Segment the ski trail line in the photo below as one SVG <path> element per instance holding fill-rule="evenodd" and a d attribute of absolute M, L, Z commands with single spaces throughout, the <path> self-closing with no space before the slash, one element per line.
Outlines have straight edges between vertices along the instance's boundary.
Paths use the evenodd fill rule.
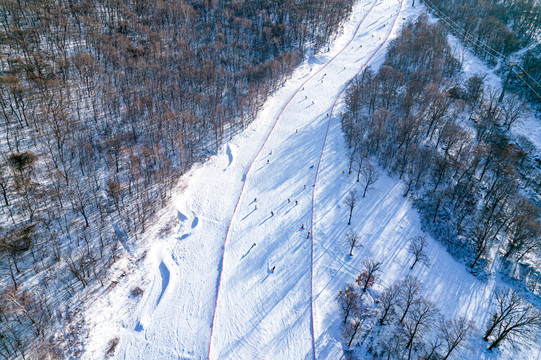
<path fill-rule="evenodd" d="M 277 116 L 274 123 L 258 151 L 250 163 L 244 177 L 244 180 L 231 217 L 227 227 L 222 248 L 222 255 L 220 260 L 220 264 L 217 287 L 210 333 L 207 359 L 210 360 L 211 356 L 211 347 L 214 327 L 216 316 L 216 310 L 219 297 L 223 266 L 223 262 L 225 254 L 225 247 L 227 242 L 229 231 L 231 227 L 234 216 L 235 217 L 240 200 L 244 192 L 246 182 L 251 169 L 255 161 L 259 156 L 282 115 L 287 107 L 303 87 L 309 81 L 323 70 L 341 54 L 352 42 L 355 38 L 363 22 L 379 0 L 374 0 L 371 6 L 367 12 L 363 17 L 357 26 L 351 38 L 340 51 L 323 66 L 303 82 L 293 93 L 284 105 Z M 311 260 L 310 298 L 311 318 L 311 329 L 313 356 L 314 360 L 316 359 L 315 343 L 314 336 L 312 297 L 313 242 L 312 240 Z M 312 210 L 312 222 L 313 220 L 313 208 Z M 325 139 L 326 141 L 327 134 L 325 134 Z"/>
<path fill-rule="evenodd" d="M 360 74 L 388 40 L 393 30 L 402 9 L 403 4 L 403 0 L 400 3 L 400 7 L 394 20 L 386 37 L 364 63 L 353 77 L 349 80 L 346 83 L 335 98 L 329 114 L 329 118 L 318 163 L 315 174 L 313 191 L 312 192 L 312 206 L 310 230 L 311 236 L 311 249 L 310 290 L 311 323 L 312 329 L 312 335 L 314 354 L 314 359 L 316 358 L 314 325 L 313 321 L 314 317 L 313 302 L 313 273 L 314 251 L 314 217 L 317 183 L 322 158 L 325 148 L 333 112 L 339 99 L 352 80 Z"/>

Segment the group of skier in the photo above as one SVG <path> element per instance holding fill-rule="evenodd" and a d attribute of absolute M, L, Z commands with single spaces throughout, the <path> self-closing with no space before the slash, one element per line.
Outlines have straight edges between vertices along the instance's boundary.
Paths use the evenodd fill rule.
<path fill-rule="evenodd" d="M 274 266 L 269 270 L 273 273 L 274 273 L 276 266 Z M 304 224 L 302 224 L 300 230 L 305 230 Z M 273 217 L 275 212 L 271 211 L 270 210 L 271 217 Z M 309 231 L 307 234 L 307 238 L 310 238 L 311 235 Z M 286 202 L 291 203 L 291 199 L 289 197 Z M 322 84 L 323 82 L 323 78 L 326 77 L 326 72 L 321 80 Z M 298 205 L 298 200 L 295 200 L 295 206 Z M 257 210 L 257 204 L 254 205 L 254 210 Z M 266 163 L 269 164 L 271 160 L 267 159 Z M 254 203 L 256 203 L 258 198 L 254 198 Z M 273 155 L 272 154 L 272 149 L 269 153 L 269 156 Z M 306 185 L 304 185 L 302 189 L 306 190 Z M 252 248 L 256 245 L 255 241 L 252 246 Z M 296 129 L 296 133 L 298 133 L 298 129 Z M 313 169 L 313 165 L 309 167 Z M 305 96 L 305 99 L 307 99 L 307 96 Z M 314 104 L 314 101 L 312 101 L 312 104 Z M 304 87 L 302 89 L 304 92 Z M 326 115 L 329 116 L 329 114 Z"/>
<path fill-rule="evenodd" d="M 276 266 L 273 266 L 270 270 L 273 274 Z M 304 224 L 302 224 L 300 228 L 300 230 L 305 230 Z M 275 216 L 273 211 L 270 211 L 271 217 Z M 291 199 L 289 197 L 286 202 L 291 203 Z M 298 205 L 298 200 L 295 200 L 295 206 Z M 254 210 L 257 210 L 257 204 L 254 205 Z M 310 238 L 310 232 L 307 233 L 307 238 Z M 257 197 L 252 201 L 255 203 L 257 202 Z M 252 248 L 256 245 L 255 241 L 252 246 Z M 306 185 L 305 184 L 303 188 L 306 189 Z M 272 154 L 272 150 L 271 153 L 269 154 Z"/>
<path fill-rule="evenodd" d="M 288 203 L 291 203 L 291 199 L 289 197 L 287 200 Z M 299 205 L 298 204 L 298 200 L 295 200 L 295 206 Z M 270 210 L 271 216 L 274 216 L 274 212 Z M 254 210 L 257 210 L 257 204 L 254 205 Z M 257 202 L 257 198 L 254 198 L 253 202 L 255 203 Z M 305 184 L 304 189 L 306 189 L 306 185 Z"/>

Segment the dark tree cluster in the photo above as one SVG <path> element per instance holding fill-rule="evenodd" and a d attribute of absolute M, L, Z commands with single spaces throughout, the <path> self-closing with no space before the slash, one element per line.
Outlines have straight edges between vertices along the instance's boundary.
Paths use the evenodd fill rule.
<path fill-rule="evenodd" d="M 349 109 L 341 121 L 352 158 L 369 155 L 377 158 L 382 167 L 405 182 L 405 196 L 411 195 L 420 212 L 424 228 L 445 245 L 452 255 L 465 262 L 472 273 L 478 275 L 499 270 L 505 276 L 517 278 L 524 290 L 540 296 L 541 271 L 538 260 L 541 255 L 541 231 L 539 195 L 539 168 L 532 156 L 533 145 L 523 138 L 510 136 L 509 126 L 523 115 L 516 96 L 509 94 L 499 103 L 500 92 L 484 86 L 483 76 L 474 76 L 461 83 L 454 77 L 460 69 L 460 63 L 454 58 L 447 43 L 445 30 L 437 23 L 431 24 L 422 15 L 415 23 L 405 26 L 400 37 L 391 44 L 384 65 L 376 72 L 368 68 L 353 81 L 347 92 L 346 103 Z M 416 239 L 409 250 L 415 257 L 413 264 L 430 261 L 423 252 L 423 241 Z"/>
<path fill-rule="evenodd" d="M 528 187 L 537 174 L 524 139 L 514 143 L 509 140 L 506 131 L 511 123 L 521 116 L 522 111 L 515 96 L 508 95 L 502 103 L 498 102 L 498 92 L 484 89 L 482 77 L 474 76 L 462 84 L 450 86 L 459 64 L 452 66 L 453 71 L 446 71 L 442 64 L 454 64 L 441 26 L 428 24 L 422 17 L 417 22 L 406 27 L 402 35 L 390 48 L 384 66 L 376 73 L 368 69 L 359 76 L 348 91 L 347 101 L 350 111 L 343 117 L 343 126 L 351 154 L 374 154 L 386 168 L 405 181 L 407 196 L 412 189 L 416 189 L 417 204 L 424 214 L 426 223 L 438 224 L 430 227 L 456 251 L 464 245 L 469 245 L 472 269 L 494 247 L 502 243 L 503 255 L 507 258 L 514 254 L 520 262 L 527 254 L 539 251 L 539 207 L 519 192 Z M 472 128 L 467 129 L 457 120 L 468 117 Z M 419 57 L 419 46 L 436 45 Z M 432 64 L 420 59 L 432 59 Z"/>
<path fill-rule="evenodd" d="M 527 73 L 525 73 L 520 69 L 516 69 L 514 75 L 510 77 L 510 84 L 512 89 L 516 89 L 516 91 L 526 94 L 526 98 L 532 103 L 541 106 L 541 44 L 538 44 L 525 52 L 520 61 L 521 68 Z"/>
<path fill-rule="evenodd" d="M 422 283 L 412 276 L 408 276 L 385 288 L 380 292 L 362 290 L 365 282 L 357 280 L 357 285 L 349 284 L 346 289 L 340 292 L 337 299 L 343 317 L 342 338 L 347 352 L 352 352 L 353 345 L 361 342 L 375 359 L 450 359 L 467 346 L 474 334 L 475 328 L 473 323 L 463 318 L 448 320 L 443 317 L 433 303 L 424 297 Z M 380 264 L 372 260 L 367 260 L 364 264 L 360 278 L 374 268 L 374 264 Z M 372 285 L 379 270 L 372 272 Z"/>
<path fill-rule="evenodd" d="M 53 302 L 67 304 L 73 295 L 97 280 L 104 283 L 107 269 L 119 256 L 124 245 L 146 229 L 154 212 L 166 203 L 179 176 L 193 164 L 215 153 L 224 140 L 244 128 L 254 117 L 266 97 L 281 83 L 308 51 L 316 51 L 331 38 L 352 9 L 353 0 L 209 1 L 52 1 L 8 1 L 0 1 L 0 125 L 1 129 L 0 184 L 2 206 L 0 210 L 0 270 L 3 276 L 0 287 L 12 286 L 15 292 L 24 290 L 24 280 L 36 274 L 49 273 L 42 285 L 60 289 Z M 1 343 L 14 344 L 0 350 L 0 354 L 10 358 L 21 355 L 37 337 L 26 337 L 26 323 L 7 315 L 0 323 Z"/>
<path fill-rule="evenodd" d="M 536 36 L 541 28 L 541 4 L 535 0 L 506 0 L 502 1 L 458 0 L 451 1 L 441 0 L 431 0 L 426 2 L 435 15 L 446 19 L 449 23 L 448 29 L 461 39 L 464 45 L 468 47 L 478 56 L 492 65 L 496 65 L 504 56 L 508 56 L 536 40 Z M 541 46 L 537 45 L 528 50 L 523 56 L 519 54 L 518 56 L 521 67 L 514 67 L 507 81 L 514 90 L 523 94 L 533 103 L 539 105 L 541 104 L 541 70 L 540 66 L 541 58 L 540 52 Z M 505 65 L 500 70 L 505 71 L 509 70 Z"/>
<path fill-rule="evenodd" d="M 377 292 L 363 288 L 364 281 L 357 280 L 357 284 L 349 284 L 337 297 L 343 321 L 341 335 L 347 352 L 353 355 L 353 345 L 362 344 L 375 359 L 440 359 L 444 360 L 458 358 L 464 355 L 462 350 L 468 347 L 477 330 L 473 322 L 463 317 L 455 319 L 447 319 L 441 314 L 434 304 L 423 295 L 423 284 L 416 278 L 408 275 Z M 487 344 L 487 350 L 492 351 L 504 343 L 516 347 L 526 347 L 537 341 L 541 327 L 541 312 L 514 291 L 497 288 L 492 295 L 492 306 L 488 309 L 487 322 L 482 334 L 484 340 Z M 379 265 L 376 261 L 369 259 L 364 262 L 360 278 Z M 370 289 L 380 271 L 378 267 L 371 275 L 372 280 Z"/>
<path fill-rule="evenodd" d="M 462 29 L 459 34 L 471 41 L 473 51 L 479 56 L 485 59 L 492 60 L 488 54 L 479 47 L 473 45 L 479 42 L 485 43 L 492 50 L 508 55 L 517 50 L 523 45 L 534 38 L 541 24 L 541 5 L 536 0 L 506 0 L 502 1 L 458 0 L 447 1 L 443 0 L 431 0 L 426 4 L 430 7 L 435 6 L 444 14 L 436 14 L 448 17 L 453 23 L 455 29 Z"/>

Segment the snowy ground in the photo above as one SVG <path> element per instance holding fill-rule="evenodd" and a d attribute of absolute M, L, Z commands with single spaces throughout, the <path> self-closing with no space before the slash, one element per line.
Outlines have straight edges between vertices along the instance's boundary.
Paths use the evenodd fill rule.
<path fill-rule="evenodd" d="M 474 56 L 472 52 L 463 46 L 455 36 L 449 35 L 448 40 L 454 50 L 455 56 L 464 59 L 462 70 L 464 80 L 475 75 L 485 76 L 484 81 L 486 87 L 490 87 L 498 90 L 498 95 L 501 88 L 502 81 L 496 72 L 502 65 L 500 61 L 497 67 L 491 69 L 480 59 Z M 524 115 L 511 126 L 511 132 L 515 134 L 524 136 L 532 142 L 537 147 L 537 156 L 541 155 L 541 122 L 538 114 L 534 110 L 530 109 L 525 105 L 527 110 Z M 506 95 L 510 94 L 509 90 Z"/>
<path fill-rule="evenodd" d="M 407 238 L 421 233 L 419 221 L 408 200 L 402 196 L 404 186 L 398 181 L 383 175 L 354 211 L 353 225 L 347 227 L 347 210 L 342 202 L 350 188 L 357 187 L 354 176 L 341 173 L 348 165 L 340 126 L 340 113 L 344 108 L 340 101 L 330 118 L 326 116 L 345 84 L 369 61 L 376 67 L 383 61 L 388 36 L 395 38 L 403 22 L 420 14 L 423 9 L 393 0 L 360 0 L 345 26 L 344 32 L 332 45 L 329 52 L 308 59 L 267 103 L 255 122 L 222 148 L 221 152 L 183 177 L 177 194 L 147 238 L 150 249 L 143 261 L 132 269 L 109 294 L 104 294 L 86 314 L 92 329 L 85 350 L 85 358 L 101 359 L 111 339 L 120 337 L 115 357 L 121 359 L 283 359 L 339 359 L 343 355 L 338 335 L 339 318 L 335 298 L 338 291 L 357 276 L 363 259 L 371 257 L 384 262 L 384 272 L 379 284 L 386 284 L 409 273 L 410 258 L 407 253 Z M 430 239 L 429 248 L 434 267 L 417 266 L 412 272 L 424 282 L 427 293 L 445 315 L 483 319 L 493 284 L 480 282 L 468 273 L 436 243 Z M 350 259 L 343 237 L 351 227 L 362 233 L 362 246 Z M 169 236 L 159 236 L 159 232 L 174 215 L 177 224 Z M 129 291 L 136 286 L 144 288 L 142 298 L 128 297 Z M 536 358 L 540 354 L 523 354 L 512 359 Z M 479 351 L 464 358 L 488 358 Z"/>

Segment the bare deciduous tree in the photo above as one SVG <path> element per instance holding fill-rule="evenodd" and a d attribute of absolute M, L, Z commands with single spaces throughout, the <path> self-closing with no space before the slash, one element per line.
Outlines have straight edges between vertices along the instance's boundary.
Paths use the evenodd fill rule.
<path fill-rule="evenodd" d="M 366 259 L 363 263 L 363 267 L 361 273 L 355 282 L 361 287 L 364 292 L 370 287 L 372 286 L 375 280 L 375 275 L 381 272 L 381 268 L 382 262 L 377 261 L 373 259 Z"/>
<path fill-rule="evenodd" d="M 514 123 L 523 116 L 526 112 L 524 104 L 521 101 L 518 95 L 514 94 L 506 96 L 501 106 L 501 114 L 502 124 L 508 131 L 513 123 Z"/>
<path fill-rule="evenodd" d="M 457 350 L 465 346 L 475 330 L 474 322 L 468 321 L 463 317 L 461 317 L 457 320 L 445 320 L 444 318 L 440 318 L 440 330 L 443 341 L 443 345 L 445 348 L 445 354 L 442 354 L 442 359 L 447 360 L 453 351 Z"/>
<path fill-rule="evenodd" d="M 360 183 L 360 177 L 362 172 L 364 168 L 365 162 L 369 161 L 368 160 L 368 155 L 367 153 L 362 151 L 358 151 L 358 153 L 354 160 L 357 165 L 357 177 L 356 181 Z"/>
<path fill-rule="evenodd" d="M 367 160 L 363 165 L 363 169 L 361 170 L 364 190 L 363 191 L 363 198 L 365 197 L 366 193 L 379 178 L 379 173 L 377 169 Z"/>
<path fill-rule="evenodd" d="M 408 349 L 408 359 L 410 359 L 414 344 L 419 341 L 425 336 L 426 332 L 432 328 L 438 312 L 433 303 L 423 298 L 420 299 L 420 300 L 412 304 L 411 310 L 409 311 L 402 324 L 407 336 L 406 348 Z"/>
<path fill-rule="evenodd" d="M 347 342 L 347 346 L 350 348 L 353 341 L 361 328 L 364 321 L 363 322 L 363 317 L 359 316 L 355 316 L 350 322 L 346 323 L 344 327 L 343 326 L 342 335 L 343 339 Z"/>
<path fill-rule="evenodd" d="M 427 244 L 425 235 L 418 235 L 420 236 L 412 237 L 410 245 L 407 251 L 414 256 L 414 261 L 410 268 L 413 269 L 415 265 L 419 262 L 429 267 L 430 263 L 429 258 L 427 254 L 425 249 Z"/>
<path fill-rule="evenodd" d="M 420 301 L 420 293 L 422 285 L 415 277 L 407 275 L 409 276 L 398 282 L 399 292 L 399 298 L 398 305 L 402 310 L 403 313 L 401 317 L 400 322 L 402 323 L 405 317 L 409 311 L 412 305 Z"/>
<path fill-rule="evenodd" d="M 361 301 L 360 294 L 356 292 L 353 284 L 348 284 L 344 290 L 340 292 L 337 298 L 338 303 L 340 308 L 341 308 L 344 319 L 344 323 L 347 323 L 349 316 L 358 311 L 361 305 Z"/>
<path fill-rule="evenodd" d="M 378 321 L 380 325 L 384 325 L 388 317 L 391 317 L 394 312 L 394 308 L 398 302 L 399 288 L 397 284 L 390 285 L 392 286 L 387 286 L 380 296 L 379 298 L 380 314 Z"/>
<path fill-rule="evenodd" d="M 541 224 L 539 221 L 539 207 L 529 203 L 528 199 L 522 196 L 517 199 L 511 211 L 513 215 L 509 222 L 507 232 L 507 248 L 504 255 L 505 259 L 515 255 L 518 263 L 526 254 L 541 248 L 540 237 L 541 239 Z"/>
<path fill-rule="evenodd" d="M 500 345 L 501 341 L 508 341 L 515 344 L 534 338 L 538 333 L 541 326 L 541 312 L 532 305 L 519 296 L 517 292 L 513 290 L 504 290 L 500 289 L 495 291 L 493 301 L 496 307 L 491 317 L 487 330 L 483 339 L 488 342 L 491 337 L 493 339 L 488 350 L 492 350 Z"/>
<path fill-rule="evenodd" d="M 360 237 L 353 229 L 346 234 L 346 241 L 348 244 L 350 248 L 349 256 L 353 256 L 352 252 L 354 248 L 357 248 L 361 246 L 359 243 L 360 241 Z"/>
<path fill-rule="evenodd" d="M 355 208 L 358 199 L 358 195 L 355 190 L 351 190 L 348 194 L 345 200 L 345 204 L 348 206 L 349 210 L 349 214 L 348 225 L 351 225 L 351 221 L 353 209 Z"/>

